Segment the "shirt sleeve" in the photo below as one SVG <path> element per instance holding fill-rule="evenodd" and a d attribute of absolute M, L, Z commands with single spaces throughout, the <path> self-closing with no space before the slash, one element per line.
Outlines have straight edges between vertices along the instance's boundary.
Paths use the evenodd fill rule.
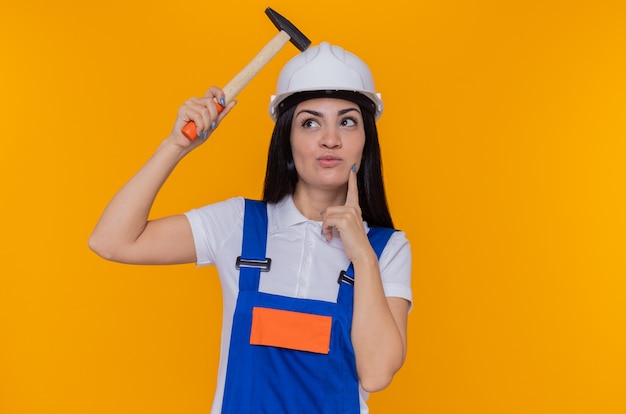
<path fill-rule="evenodd" d="M 203 266 L 215 264 L 217 251 L 219 252 L 223 244 L 231 235 L 232 231 L 241 231 L 241 224 L 243 220 L 244 205 L 245 201 L 242 197 L 237 197 L 189 211 L 185 215 L 188 219 L 192 230 L 195 246 L 197 259 L 196 266 Z"/>
<path fill-rule="evenodd" d="M 381 275 L 385 296 L 390 297 L 399 297 L 405 299 L 410 302 L 412 308 L 412 290 L 411 286 L 412 270 L 412 255 L 410 245 L 405 233 L 401 231 L 396 231 L 391 237 L 388 242 L 380 257 L 379 264 L 381 271 Z"/>

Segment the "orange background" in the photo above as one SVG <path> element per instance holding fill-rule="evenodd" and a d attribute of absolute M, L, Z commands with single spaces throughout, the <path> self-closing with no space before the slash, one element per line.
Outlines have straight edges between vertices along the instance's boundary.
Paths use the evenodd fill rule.
<path fill-rule="evenodd" d="M 624 1 L 388 1 L 379 3 L 277 0 L 269 5 L 287 17 L 316 43 L 326 40 L 359 54 L 370 64 L 387 107 L 380 123 L 385 175 L 394 222 L 410 237 L 414 254 L 414 307 L 410 317 L 410 343 L 406 365 L 388 389 L 371 397 L 372 413 L 458 414 L 463 413 L 625 413 L 626 364 L 626 207 L 626 7 Z M 224 85 L 277 32 L 264 14 L 266 1 L 67 1 L 24 0 L 0 5 L 0 192 L 0 413 L 207 413 L 211 402 L 217 361 L 221 302 L 215 270 L 192 266 L 138 267 L 104 262 L 87 249 L 87 238 L 108 199 L 149 156 L 171 128 L 178 107 L 188 97 L 202 94 L 211 84 Z M 272 121 L 265 110 L 280 67 L 297 52 L 288 45 L 239 96 L 239 105 L 210 141 L 180 164 L 158 198 L 153 216 L 176 213 L 235 195 L 260 196 Z"/>

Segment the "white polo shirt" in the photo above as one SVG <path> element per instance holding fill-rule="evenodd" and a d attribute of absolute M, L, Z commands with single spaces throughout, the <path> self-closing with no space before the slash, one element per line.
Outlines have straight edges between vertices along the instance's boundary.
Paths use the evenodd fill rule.
<path fill-rule="evenodd" d="M 336 302 L 339 286 L 337 282 L 340 271 L 346 269 L 350 262 L 345 254 L 341 240 L 337 238 L 327 241 L 322 234 L 321 221 L 311 221 L 300 213 L 290 196 L 275 204 L 268 204 L 268 226 L 267 257 L 272 259 L 270 271 L 261 273 L 259 291 L 285 296 Z M 198 266 L 216 265 L 222 286 L 223 302 L 223 313 L 221 345 L 217 387 L 212 410 L 212 414 L 220 414 L 224 387 L 233 315 L 238 293 L 239 272 L 235 267 L 235 260 L 241 253 L 245 198 L 238 197 L 190 211 L 186 215 L 191 225 L 196 249 Z M 385 296 L 398 297 L 412 301 L 411 280 L 411 253 L 409 243 L 404 232 L 397 231 L 391 237 L 379 260 Z M 366 402 L 368 394 L 361 389 L 361 414 L 368 413 Z M 369 231 L 368 224 L 364 222 L 365 231 Z"/>

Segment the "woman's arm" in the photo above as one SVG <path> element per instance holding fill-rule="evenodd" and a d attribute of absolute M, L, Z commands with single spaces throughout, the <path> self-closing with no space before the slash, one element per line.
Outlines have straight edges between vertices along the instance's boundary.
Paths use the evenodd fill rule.
<path fill-rule="evenodd" d="M 407 318 L 409 307 L 409 302 L 403 298 L 385 297 L 377 260 L 374 253 L 373 261 L 365 260 L 357 264 L 353 262 L 355 275 L 354 302 L 352 333 L 352 339 L 356 357 L 358 375 L 362 387 L 369 392 L 379 391 L 387 387 L 391 382 L 394 375 L 402 366 L 405 360 L 407 343 Z"/>
<path fill-rule="evenodd" d="M 89 248 L 105 259 L 124 263 L 143 264 L 169 264 L 194 262 L 196 257 L 192 233 L 187 219 L 182 214 L 155 220 L 148 221 L 150 210 L 159 191 L 175 167 L 189 152 L 203 143 L 210 134 L 234 106 L 234 101 L 219 115 L 214 102 L 224 97 L 223 92 L 212 86 L 203 98 L 191 98 L 180 109 L 172 132 L 161 144 L 153 155 L 141 169 L 122 187 L 109 203 L 99 220 L 89 239 Z M 189 121 L 194 121 L 200 136 L 192 142 L 182 135 L 181 130 Z"/>
<path fill-rule="evenodd" d="M 355 353 L 357 370 L 361 386 L 370 393 L 386 388 L 391 382 L 394 375 L 401 367 L 405 361 L 407 338 L 407 317 L 410 303 L 405 299 L 385 296 L 382 283 L 378 260 L 363 228 L 361 212 L 358 202 L 358 194 L 356 172 L 352 171 L 348 183 L 348 193 L 345 205 L 328 208 L 324 216 L 323 228 L 327 238 L 332 237 L 332 227 L 337 228 L 347 255 L 353 263 L 355 275 L 353 320 L 352 325 L 352 340 Z"/>

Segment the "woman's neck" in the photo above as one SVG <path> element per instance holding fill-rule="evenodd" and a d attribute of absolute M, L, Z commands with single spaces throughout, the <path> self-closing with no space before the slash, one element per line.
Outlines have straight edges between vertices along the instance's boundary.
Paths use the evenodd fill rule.
<path fill-rule="evenodd" d="M 329 206 L 341 205 L 345 204 L 346 196 L 346 190 L 331 191 L 315 190 L 307 189 L 301 186 L 297 186 L 293 195 L 293 200 L 296 207 L 302 215 L 311 220 L 320 221 L 323 219 L 322 214 Z"/>

